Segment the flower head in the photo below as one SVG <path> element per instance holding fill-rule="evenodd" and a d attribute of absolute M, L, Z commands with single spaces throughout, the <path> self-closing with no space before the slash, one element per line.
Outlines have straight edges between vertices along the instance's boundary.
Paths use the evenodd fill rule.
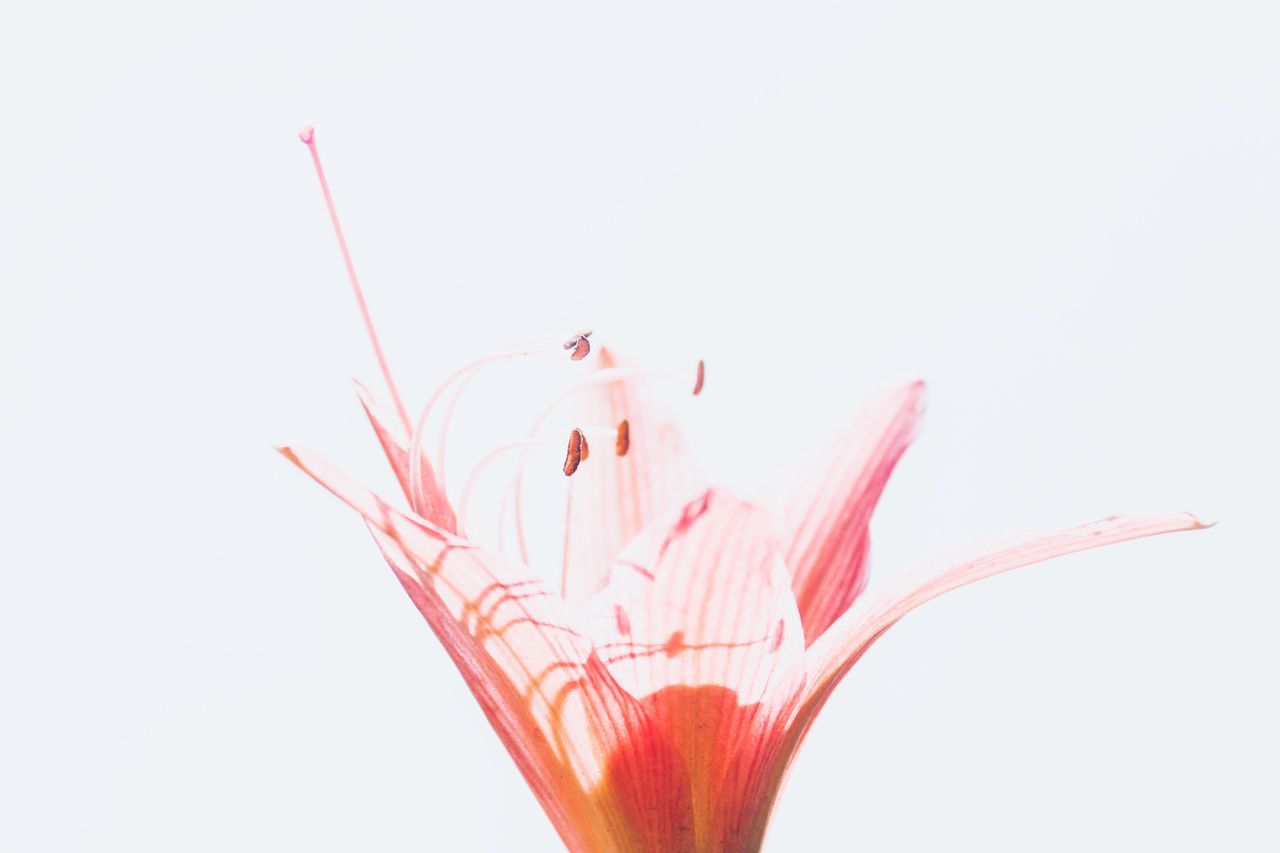
<path fill-rule="evenodd" d="M 913 608 L 951 589 L 1017 567 L 1100 545 L 1203 526 L 1194 516 L 1113 517 L 1055 533 L 1029 537 L 938 569 L 895 592 L 866 597 L 869 518 L 888 478 L 914 436 L 921 412 L 922 383 L 910 382 L 876 399 L 773 499 L 753 504 L 709 484 L 698 474 L 675 423 L 656 399 L 649 379 L 600 347 L 595 369 L 551 403 L 532 435 L 495 450 L 478 464 L 544 443 L 539 431 L 567 405 L 584 419 L 569 429 L 563 471 L 572 477 L 558 585 L 529 565 L 519 510 L 520 481 L 513 483 L 517 544 L 512 554 L 467 536 L 468 485 L 456 501 L 443 486 L 444 421 L 434 463 L 425 449 L 427 417 L 449 388 L 465 382 L 482 366 L 521 355 L 564 350 L 577 362 L 593 349 L 586 331 L 563 342 L 523 344 L 461 368 L 428 401 L 416 423 L 411 421 L 382 358 L 323 175 L 312 131 L 302 134 L 315 160 L 347 268 L 391 394 L 395 416 L 389 418 L 362 386 L 361 402 L 407 501 L 399 509 L 310 453 L 287 447 L 281 452 L 360 514 L 389 565 L 450 656 L 562 838 L 575 851 L 710 851 L 758 849 L 784 776 L 815 716 L 843 676 L 877 638 Z M 615 451 L 591 453 L 592 424 L 612 425 L 603 438 Z M 705 386 L 701 362 L 690 382 L 695 395 Z"/>

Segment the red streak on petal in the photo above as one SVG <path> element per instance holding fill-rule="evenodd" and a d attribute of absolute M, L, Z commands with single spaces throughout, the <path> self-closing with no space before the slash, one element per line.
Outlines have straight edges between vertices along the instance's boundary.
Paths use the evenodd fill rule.
<path fill-rule="evenodd" d="M 678 521 L 666 536 L 658 553 L 660 559 L 670 546 L 677 538 L 686 534 L 697 520 L 707 513 L 710 508 L 713 490 L 707 489 L 701 496 L 686 504 Z"/>
<path fill-rule="evenodd" d="M 705 364 L 703 360 L 699 360 L 697 367 L 695 384 L 692 392 L 694 396 L 699 396 L 703 389 L 705 378 Z"/>
<path fill-rule="evenodd" d="M 655 576 L 650 570 L 639 564 L 629 560 L 619 559 L 618 563 L 632 570 L 643 577 L 647 580 L 651 581 L 655 580 Z"/>
<path fill-rule="evenodd" d="M 785 634 L 785 620 L 779 619 L 771 636 L 769 648 L 769 653 L 776 653 L 781 647 Z"/>
<path fill-rule="evenodd" d="M 631 625 L 629 617 L 624 608 L 620 605 L 615 605 L 615 618 L 619 633 L 628 637 L 631 633 Z"/>

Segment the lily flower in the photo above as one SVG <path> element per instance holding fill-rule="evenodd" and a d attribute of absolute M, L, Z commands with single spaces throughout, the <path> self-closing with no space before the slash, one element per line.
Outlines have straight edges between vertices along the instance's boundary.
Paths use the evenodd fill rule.
<path fill-rule="evenodd" d="M 587 424 L 616 424 L 606 451 L 594 426 L 570 428 L 564 473 L 572 476 L 559 585 L 528 564 L 522 533 L 514 555 L 466 535 L 466 495 L 456 502 L 443 485 L 443 440 L 433 463 L 426 449 L 426 424 L 432 407 L 484 365 L 548 348 L 537 343 L 500 352 L 456 372 L 412 422 L 387 368 L 348 253 L 310 128 L 300 135 L 310 149 L 349 275 L 392 398 L 390 417 L 362 386 L 359 398 L 406 499 L 402 506 L 367 489 L 312 453 L 285 446 L 282 453 L 359 514 L 398 579 L 453 661 L 564 842 L 571 851 L 758 851 L 783 780 L 815 717 L 849 669 L 887 629 L 916 607 L 962 585 L 1050 558 L 1126 540 L 1205 526 L 1194 515 L 1113 516 L 1058 532 L 1027 537 L 932 570 L 896 590 L 867 595 L 869 519 L 888 478 L 914 436 L 921 414 L 923 383 L 909 382 L 874 400 L 771 500 L 748 502 L 702 480 L 670 415 L 657 400 L 651 380 L 601 347 L 597 368 L 550 404 L 535 434 L 571 405 Z M 572 359 L 584 359 L 592 350 L 587 332 L 563 344 Z M 534 435 L 491 453 L 525 452 L 543 440 Z M 705 378 L 701 363 L 689 386 L 700 392 Z M 522 527 L 516 484 L 516 529 Z"/>

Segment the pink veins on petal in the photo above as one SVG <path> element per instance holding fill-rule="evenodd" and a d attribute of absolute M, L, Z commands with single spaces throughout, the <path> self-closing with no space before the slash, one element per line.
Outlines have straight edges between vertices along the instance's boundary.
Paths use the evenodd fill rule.
<path fill-rule="evenodd" d="M 398 508 L 307 451 L 282 447 L 283 454 L 359 514 L 404 589 L 448 653 L 567 847 L 575 851 L 712 851 L 759 849 L 786 773 L 813 720 L 838 683 L 873 642 L 911 610 L 947 591 L 1008 570 L 1102 545 L 1206 526 L 1190 514 L 1106 519 L 967 556 L 906 583 L 868 595 L 869 522 L 887 481 L 915 435 L 921 414 L 922 382 L 908 382 L 876 398 L 769 499 L 749 503 L 705 481 L 648 373 L 625 366 L 605 347 L 596 354 L 596 370 L 552 402 L 537 420 L 536 432 L 567 408 L 565 474 L 571 474 L 561 565 L 534 569 L 523 557 L 465 535 L 455 502 L 422 450 L 430 408 L 452 381 L 438 389 L 415 425 L 392 378 L 345 241 L 310 127 L 299 133 L 311 154 L 351 286 L 391 398 L 394 417 L 387 418 L 367 388 L 357 385 L 358 396 L 408 505 Z M 593 352 L 586 331 L 528 351 L 565 351 L 573 362 Z M 487 457 L 547 442 L 533 435 L 518 435 Z M 614 441 L 615 453 L 588 454 L 588 434 Z M 518 346 L 482 360 L 475 367 L 524 353 Z M 702 393 L 705 372 L 698 362 L 693 394 Z M 454 374 L 465 385 L 471 366 Z M 544 579 L 559 575 L 559 589 Z"/>

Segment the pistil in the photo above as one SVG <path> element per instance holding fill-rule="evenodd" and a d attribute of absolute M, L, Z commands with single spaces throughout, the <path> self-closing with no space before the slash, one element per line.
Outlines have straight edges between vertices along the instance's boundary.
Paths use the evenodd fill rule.
<path fill-rule="evenodd" d="M 410 422 L 407 411 L 392 376 L 360 284 L 315 141 L 315 129 L 308 125 L 299 131 L 299 137 L 309 150 L 346 270 L 368 335 L 377 361 L 387 386 L 399 419 L 406 433 L 410 433 Z"/>

